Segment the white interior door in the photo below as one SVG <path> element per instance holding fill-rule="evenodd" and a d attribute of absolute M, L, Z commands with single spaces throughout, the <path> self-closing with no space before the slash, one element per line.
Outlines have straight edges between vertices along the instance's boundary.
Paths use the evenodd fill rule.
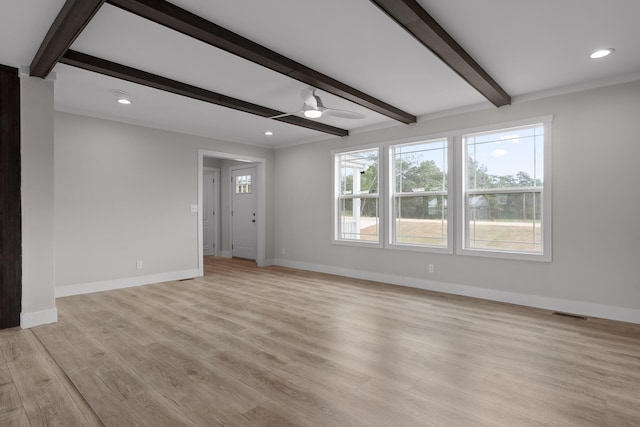
<path fill-rule="evenodd" d="M 202 216 L 203 226 L 203 255 L 218 255 L 217 239 L 218 233 L 218 201 L 219 171 L 205 171 L 203 174 L 203 212 Z"/>
<path fill-rule="evenodd" d="M 232 170 L 232 186 L 231 190 L 232 194 L 232 256 L 256 260 L 257 256 L 257 219 L 257 171 L 255 167 Z"/>

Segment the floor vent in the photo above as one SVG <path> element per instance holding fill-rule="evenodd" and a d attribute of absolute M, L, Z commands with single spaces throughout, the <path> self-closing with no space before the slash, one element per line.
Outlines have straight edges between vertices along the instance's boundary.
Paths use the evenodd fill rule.
<path fill-rule="evenodd" d="M 559 316 L 576 319 L 579 320 L 587 320 L 587 318 L 588 317 L 575 314 L 560 312 L 554 312 L 551 314 L 558 316 Z"/>

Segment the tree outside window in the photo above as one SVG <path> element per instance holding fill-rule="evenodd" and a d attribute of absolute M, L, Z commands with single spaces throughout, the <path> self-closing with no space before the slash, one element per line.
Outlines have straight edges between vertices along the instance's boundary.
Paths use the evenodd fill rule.
<path fill-rule="evenodd" d="M 448 140 L 444 138 L 436 140 L 415 142 L 391 146 L 390 151 L 392 166 L 392 195 L 391 244 L 445 248 L 449 246 L 448 229 Z"/>

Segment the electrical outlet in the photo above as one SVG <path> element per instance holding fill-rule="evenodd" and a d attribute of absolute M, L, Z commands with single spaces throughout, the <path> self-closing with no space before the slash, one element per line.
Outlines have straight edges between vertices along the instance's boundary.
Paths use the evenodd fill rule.
<path fill-rule="evenodd" d="M 434 264 L 430 264 L 429 263 L 428 268 L 429 273 L 434 273 Z"/>
<path fill-rule="evenodd" d="M 138 260 L 137 262 L 136 260 L 136 269 L 142 269 L 143 267 L 143 262 L 142 260 Z"/>
<path fill-rule="evenodd" d="M 282 255 L 285 255 L 286 253 L 286 248 L 283 247 L 281 250 Z"/>

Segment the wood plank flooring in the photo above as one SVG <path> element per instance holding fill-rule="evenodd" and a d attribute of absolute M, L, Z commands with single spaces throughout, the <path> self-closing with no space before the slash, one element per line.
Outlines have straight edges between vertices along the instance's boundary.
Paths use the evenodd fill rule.
<path fill-rule="evenodd" d="M 597 319 L 579 320 L 553 316 L 551 312 L 278 267 L 259 269 L 245 260 L 206 257 L 204 278 L 57 299 L 60 322 L 27 330 L 0 330 L 0 426 L 66 425 L 70 426 L 636 426 L 640 425 L 640 326 Z"/>

